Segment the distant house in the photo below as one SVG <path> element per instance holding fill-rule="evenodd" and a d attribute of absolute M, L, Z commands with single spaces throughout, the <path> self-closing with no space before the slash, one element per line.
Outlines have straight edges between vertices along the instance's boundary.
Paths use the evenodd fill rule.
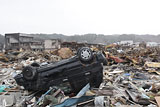
<path fill-rule="evenodd" d="M 127 40 L 125 41 L 121 41 L 120 44 L 123 45 L 133 45 L 133 41 L 131 40 Z"/>
<path fill-rule="evenodd" d="M 44 42 L 44 46 L 45 50 L 49 50 L 60 49 L 61 47 L 61 40 L 59 39 L 48 39 L 50 40 L 45 40 Z"/>
<path fill-rule="evenodd" d="M 40 42 L 35 41 L 33 37 L 32 36 L 32 35 L 20 33 L 8 33 L 10 34 L 5 34 L 5 50 L 18 50 L 22 49 L 27 50 L 34 50 L 34 49 L 38 50 L 42 50 L 44 49 L 43 44 L 43 42 L 39 41 Z"/>
<path fill-rule="evenodd" d="M 146 46 L 149 47 L 153 47 L 158 46 L 158 43 L 156 42 L 147 42 Z"/>

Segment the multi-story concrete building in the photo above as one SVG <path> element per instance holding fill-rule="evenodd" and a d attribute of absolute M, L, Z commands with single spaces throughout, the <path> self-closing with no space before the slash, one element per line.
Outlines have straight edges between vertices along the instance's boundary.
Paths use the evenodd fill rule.
<path fill-rule="evenodd" d="M 21 49 L 28 50 L 28 49 L 32 50 L 36 49 L 37 50 L 43 50 L 44 48 L 43 42 L 41 41 L 35 41 L 33 37 L 32 36 L 32 35 L 20 33 L 8 33 L 10 34 L 5 34 L 5 50 L 17 50 Z"/>

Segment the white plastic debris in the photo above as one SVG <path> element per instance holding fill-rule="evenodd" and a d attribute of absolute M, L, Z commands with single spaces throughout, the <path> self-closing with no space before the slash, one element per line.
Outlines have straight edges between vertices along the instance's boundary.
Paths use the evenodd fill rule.
<path fill-rule="evenodd" d="M 95 107 L 104 107 L 104 96 L 97 96 L 99 97 L 95 97 L 94 103 L 95 105 Z"/>

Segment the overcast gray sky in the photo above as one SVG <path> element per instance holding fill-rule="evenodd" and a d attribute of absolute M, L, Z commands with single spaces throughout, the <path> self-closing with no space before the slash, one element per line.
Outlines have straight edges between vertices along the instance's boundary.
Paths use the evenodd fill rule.
<path fill-rule="evenodd" d="M 30 33 L 59 33 L 68 35 L 79 34 L 93 33 L 102 34 L 154 34 L 160 34 L 160 0 L 0 0 L 0 34 L 15 32 Z"/>

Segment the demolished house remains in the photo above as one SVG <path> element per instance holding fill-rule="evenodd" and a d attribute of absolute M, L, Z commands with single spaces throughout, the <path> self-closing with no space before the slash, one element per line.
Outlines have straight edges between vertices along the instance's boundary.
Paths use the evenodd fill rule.
<path fill-rule="evenodd" d="M 16 49 L 22 47 L 22 39 L 16 39 L 22 37 L 12 36 L 6 35 L 6 42 L 8 46 L 6 49 L 11 49 L 10 45 L 16 50 L 11 50 L 6 53 L 0 52 L 0 78 L 0 107 L 84 107 L 89 107 L 87 106 L 96 107 L 159 107 L 160 105 L 160 47 L 147 47 L 145 43 L 139 46 L 139 47 L 131 45 L 129 46 L 113 44 L 105 46 L 91 45 L 83 45 L 77 45 L 69 47 L 71 43 L 62 43 L 61 48 L 48 51 L 42 51 L 22 50 Z M 34 39 L 25 37 L 28 39 Z M 29 41 L 25 43 L 28 44 Z"/>

